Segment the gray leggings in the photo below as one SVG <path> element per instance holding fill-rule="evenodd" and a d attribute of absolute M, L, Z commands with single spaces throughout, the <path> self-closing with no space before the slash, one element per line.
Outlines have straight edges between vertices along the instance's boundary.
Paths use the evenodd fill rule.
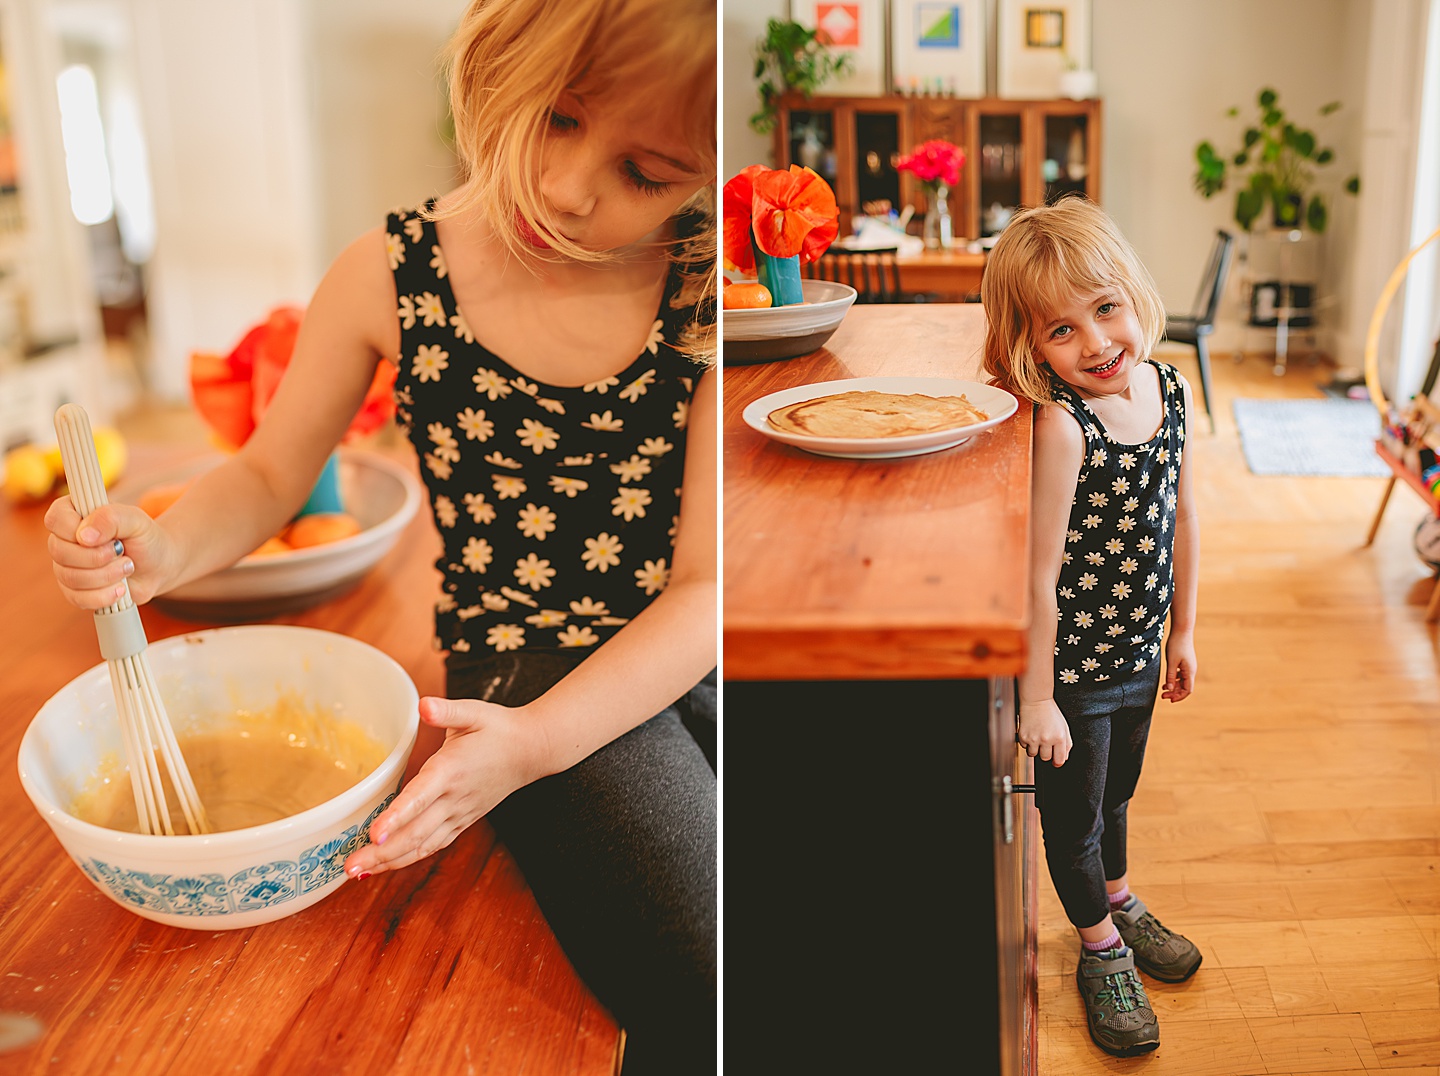
<path fill-rule="evenodd" d="M 1138 784 L 1158 688 L 1159 664 L 1135 677 L 1072 688 L 1056 684 L 1055 699 L 1068 724 L 1074 746 L 1065 764 L 1058 768 L 1038 759 L 1035 764 L 1036 803 L 1040 813 L 1046 858 L 1056 891 L 1071 923 L 1080 928 L 1098 925 L 1110 911 L 1104 883 L 1127 873 L 1127 808 Z"/>
<path fill-rule="evenodd" d="M 516 860 L 556 936 L 579 975 L 627 1032 L 623 1075 L 714 1073 L 717 1053 L 717 914 L 716 679 L 713 671 L 681 699 L 568 770 L 519 789 L 491 811 L 487 817 Z M 447 692 L 450 698 L 475 698 L 515 707 L 530 702 L 566 675 L 583 660 L 571 652 L 529 651 L 494 655 L 451 655 L 447 663 Z"/>

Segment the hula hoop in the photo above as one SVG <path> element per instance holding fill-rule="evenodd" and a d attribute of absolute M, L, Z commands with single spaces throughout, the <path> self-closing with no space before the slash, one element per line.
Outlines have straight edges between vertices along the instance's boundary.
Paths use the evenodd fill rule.
<path fill-rule="evenodd" d="M 1440 239 L 1440 229 L 1437 229 L 1405 256 L 1392 272 L 1382 292 L 1372 313 L 1368 328 L 1364 354 L 1364 370 L 1366 387 L 1372 402 L 1380 413 L 1382 421 L 1387 417 L 1390 404 L 1385 398 L 1379 382 L 1377 353 L 1379 337 L 1386 312 L 1395 294 L 1408 272 L 1410 264 L 1417 255 L 1433 241 Z"/>

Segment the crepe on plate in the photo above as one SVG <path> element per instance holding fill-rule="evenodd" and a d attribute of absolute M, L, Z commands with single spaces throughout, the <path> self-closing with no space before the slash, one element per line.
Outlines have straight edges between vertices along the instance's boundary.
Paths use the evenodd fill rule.
<path fill-rule="evenodd" d="M 920 394 L 899 394 L 874 391 L 849 391 L 801 401 L 778 408 L 767 415 L 768 423 L 779 431 L 816 437 L 856 439 L 898 437 L 962 427 L 986 420 L 989 416 L 971 403 L 965 395 L 936 397 Z"/>

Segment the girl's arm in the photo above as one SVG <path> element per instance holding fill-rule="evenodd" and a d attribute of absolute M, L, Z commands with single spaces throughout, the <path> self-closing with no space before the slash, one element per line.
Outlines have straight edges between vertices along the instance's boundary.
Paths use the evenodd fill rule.
<path fill-rule="evenodd" d="M 1193 412 L 1193 395 L 1188 381 L 1180 377 L 1185 401 L 1186 439 L 1177 486 L 1177 512 L 1173 551 L 1173 585 L 1169 633 L 1166 643 L 1166 675 L 1162 696 L 1173 703 L 1183 700 L 1193 692 L 1198 668 L 1194 645 L 1199 570 L 1199 523 L 1195 503 L 1192 461 L 1195 445 L 1190 417 Z"/>
<path fill-rule="evenodd" d="M 1064 764 L 1072 745 L 1068 724 L 1054 701 L 1054 650 L 1057 632 L 1058 602 L 1056 592 L 1073 499 L 1085 450 L 1084 434 L 1077 422 L 1058 405 L 1037 406 L 1034 425 L 1034 458 L 1032 489 L 1032 537 L 1030 567 L 1030 621 L 1027 640 L 1027 665 L 1019 680 L 1019 739 L 1029 755 L 1059 766 Z"/>
<path fill-rule="evenodd" d="M 158 522 L 133 505 L 109 504 L 82 521 L 66 496 L 57 500 L 46 513 L 50 550 L 57 579 L 67 599 L 84 608 L 100 608 L 116 600 L 120 582 L 133 567 L 129 590 L 137 603 L 238 561 L 283 527 L 306 500 L 324 464 L 361 405 L 381 355 L 394 355 L 398 349 L 395 290 L 385 254 L 382 228 L 355 240 L 332 264 L 307 308 L 293 356 L 261 423 L 239 451 L 197 480 Z M 126 552 L 117 557 L 111 545 L 119 537 Z"/>
<path fill-rule="evenodd" d="M 534 702 L 513 708 L 472 699 L 452 700 L 430 697 L 421 700 L 420 715 L 427 724 L 446 729 L 445 741 L 370 828 L 372 843 L 354 852 L 346 863 L 347 873 L 357 877 L 408 865 L 442 848 L 512 792 L 540 778 L 569 768 L 679 699 L 716 665 L 718 633 L 716 531 L 716 374 L 702 374 L 690 408 L 681 513 L 669 583 L 653 602 L 573 671 Z"/>

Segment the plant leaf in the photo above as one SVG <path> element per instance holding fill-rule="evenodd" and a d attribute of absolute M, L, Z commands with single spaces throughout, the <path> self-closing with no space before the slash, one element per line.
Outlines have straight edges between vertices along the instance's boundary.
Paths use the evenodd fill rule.
<path fill-rule="evenodd" d="M 1310 200 L 1306 210 L 1306 222 L 1308 227 L 1317 234 L 1324 232 L 1328 221 L 1328 214 L 1327 209 L 1321 197 L 1317 195 Z"/>
<path fill-rule="evenodd" d="M 1260 91 L 1257 100 L 1262 109 L 1270 110 L 1278 98 L 1278 96 L 1274 90 L 1270 88 L 1265 88 Z"/>
<path fill-rule="evenodd" d="M 1244 230 L 1249 231 L 1252 223 L 1258 215 L 1263 204 L 1263 199 L 1253 190 L 1248 187 L 1237 192 L 1234 215 L 1237 222 Z"/>
<path fill-rule="evenodd" d="M 1358 194 L 1360 187 L 1360 179 L 1357 175 L 1353 175 L 1345 182 L 1345 189 L 1348 193 L 1353 195 Z"/>

